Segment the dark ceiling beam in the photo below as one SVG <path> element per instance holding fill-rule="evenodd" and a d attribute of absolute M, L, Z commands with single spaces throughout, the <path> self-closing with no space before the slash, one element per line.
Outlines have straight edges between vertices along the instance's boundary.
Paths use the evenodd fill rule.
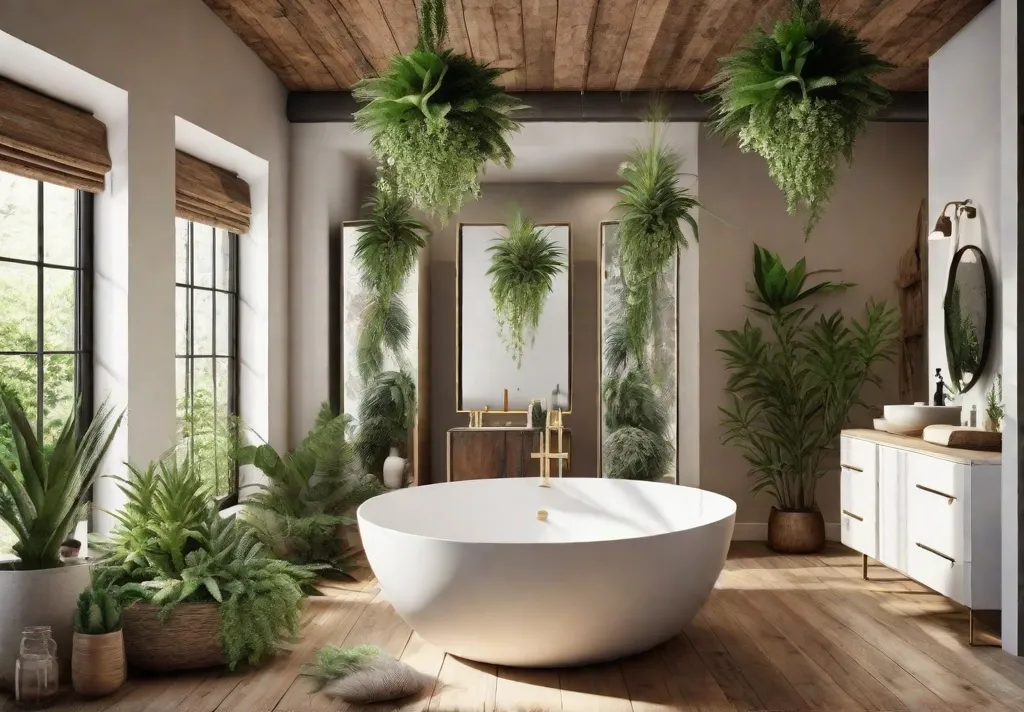
<path fill-rule="evenodd" d="M 616 92 L 596 92 L 553 91 L 549 92 L 513 92 L 528 108 L 518 113 L 516 117 L 525 122 L 630 122 L 643 120 L 654 94 L 647 92 L 620 93 Z M 349 91 L 294 91 L 289 94 L 287 102 L 287 118 L 294 123 L 352 122 L 358 106 Z M 711 104 L 699 100 L 699 93 L 679 91 L 659 93 L 671 122 L 704 122 L 710 119 Z M 927 92 L 894 92 L 891 104 L 877 116 L 876 121 L 893 122 L 927 122 L 928 101 Z"/>

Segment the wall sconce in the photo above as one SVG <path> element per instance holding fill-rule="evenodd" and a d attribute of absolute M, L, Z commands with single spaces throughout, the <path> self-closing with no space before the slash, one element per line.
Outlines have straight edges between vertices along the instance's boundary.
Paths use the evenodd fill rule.
<path fill-rule="evenodd" d="M 953 236 L 954 230 L 954 221 L 958 224 L 961 215 L 965 215 L 969 219 L 974 219 L 977 215 L 977 210 L 970 199 L 960 201 L 952 201 L 946 204 L 943 209 L 935 224 L 933 232 L 929 235 L 928 240 L 933 241 L 942 240 Z M 954 213 L 952 220 L 946 213 L 950 206 L 955 206 Z"/>

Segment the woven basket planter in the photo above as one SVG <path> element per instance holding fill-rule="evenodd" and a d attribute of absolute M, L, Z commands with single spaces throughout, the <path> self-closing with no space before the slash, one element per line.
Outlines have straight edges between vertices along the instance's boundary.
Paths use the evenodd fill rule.
<path fill-rule="evenodd" d="M 105 634 L 97 635 L 74 634 L 71 664 L 73 687 L 76 693 L 84 697 L 100 697 L 111 694 L 121 687 L 126 677 L 126 664 L 122 630 Z"/>
<path fill-rule="evenodd" d="M 227 662 L 221 643 L 219 631 L 219 611 L 216 603 L 185 603 L 175 606 L 166 622 L 162 623 L 158 617 L 160 607 L 139 601 L 125 610 L 123 631 L 126 656 L 129 666 L 156 672 L 204 668 L 223 665 Z"/>

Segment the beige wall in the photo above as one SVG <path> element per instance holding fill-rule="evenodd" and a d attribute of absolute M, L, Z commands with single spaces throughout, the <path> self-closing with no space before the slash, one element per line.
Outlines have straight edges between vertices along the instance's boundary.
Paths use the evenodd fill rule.
<path fill-rule="evenodd" d="M 841 170 L 833 199 L 808 243 L 804 241 L 799 220 L 786 215 L 784 198 L 769 178 L 763 160 L 702 132 L 699 153 L 700 197 L 706 209 L 701 220 L 700 261 L 700 439 L 701 487 L 728 495 L 738 503 L 737 523 L 766 523 L 772 500 L 766 495 L 750 496 L 745 463 L 735 448 L 721 445 L 718 407 L 726 402 L 723 391 L 727 378 L 718 349 L 722 342 L 715 330 L 740 328 L 747 317 L 745 286 L 750 280 L 753 242 L 780 253 L 789 265 L 805 255 L 809 269 L 842 268 L 841 278 L 858 283 L 853 290 L 821 300 L 823 310 L 843 309 L 848 316 L 860 316 L 868 297 L 896 301 L 895 280 L 899 256 L 913 244 L 915 223 L 920 203 L 927 197 L 927 126 L 923 124 L 875 124 L 859 140 L 853 168 Z M 832 472 L 820 485 L 818 499 L 827 522 L 838 522 L 838 475 Z M 863 394 L 868 403 L 877 404 L 899 402 L 895 366 L 883 369 L 883 391 L 870 387 Z M 862 410 L 856 416 L 857 423 L 869 423 L 869 415 Z M 683 414 L 694 407 L 684 403 L 679 405 Z"/>
<path fill-rule="evenodd" d="M 437 230 L 431 239 L 430 283 L 431 287 L 430 320 L 431 475 L 434 482 L 445 480 L 446 434 L 449 428 L 466 425 L 468 416 L 456 413 L 455 358 L 456 330 L 455 299 L 455 268 L 457 223 L 475 223 L 504 222 L 513 203 L 522 206 L 526 215 L 538 222 L 570 222 L 573 258 L 572 292 L 573 346 L 573 413 L 566 417 L 566 424 L 572 431 L 574 472 L 597 473 L 597 466 L 600 382 L 599 384 L 599 222 L 614 219 L 613 208 L 618 198 L 614 185 L 561 183 L 557 184 L 485 184 L 481 198 L 470 204 L 443 229 Z"/>

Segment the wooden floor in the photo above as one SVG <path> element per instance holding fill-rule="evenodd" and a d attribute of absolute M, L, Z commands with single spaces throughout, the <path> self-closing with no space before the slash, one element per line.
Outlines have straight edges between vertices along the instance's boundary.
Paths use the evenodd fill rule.
<path fill-rule="evenodd" d="M 472 663 L 448 656 L 423 641 L 397 617 L 372 580 L 332 590 L 330 597 L 310 600 L 302 641 L 295 651 L 258 670 L 234 673 L 219 672 L 157 678 L 134 678 L 113 697 L 94 702 L 67 701 L 55 709 L 79 712 L 254 712 L 358 709 L 310 692 L 306 679 L 296 677 L 301 664 L 323 643 L 375 643 L 438 680 L 422 697 L 402 705 L 388 704 L 374 710 L 489 712 L 493 711 L 656 712 L 671 710 L 734 712 L 754 710 L 938 710 L 958 712 L 973 710 L 1024 710 L 1024 659 L 1010 657 L 997 648 L 967 646 L 968 616 L 942 598 L 881 567 L 872 566 L 869 581 L 860 579 L 860 557 L 836 544 L 818 557 L 783 557 L 768 553 L 761 544 L 736 544 L 710 602 L 682 635 L 653 651 L 615 663 L 582 669 L 519 670 Z"/>

